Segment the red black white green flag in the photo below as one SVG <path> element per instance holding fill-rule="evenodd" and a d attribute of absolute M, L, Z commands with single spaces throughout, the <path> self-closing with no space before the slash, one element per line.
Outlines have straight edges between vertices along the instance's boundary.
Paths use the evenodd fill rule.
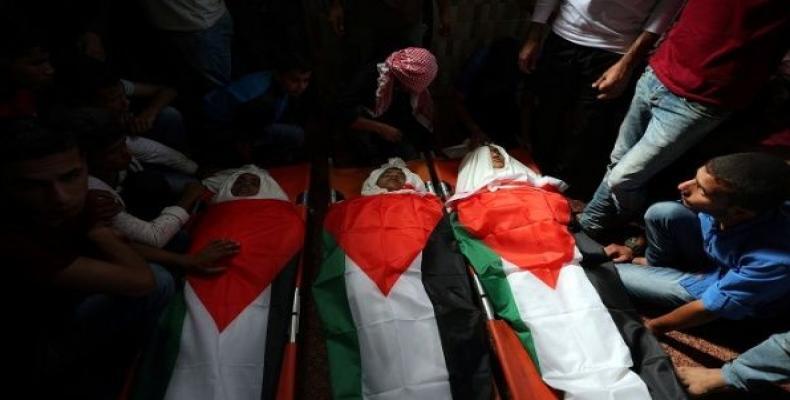
<path fill-rule="evenodd" d="M 304 235 L 304 223 L 295 206 L 288 201 L 257 199 L 231 201 L 210 206 L 198 221 L 193 231 L 190 252 L 197 251 L 213 240 L 230 239 L 240 243 L 240 253 L 226 261 L 227 270 L 216 276 L 190 276 L 163 315 L 158 336 L 145 354 L 132 391 L 132 399 L 219 400 L 273 399 L 276 392 L 291 314 L 295 274 Z"/>
<path fill-rule="evenodd" d="M 333 205 L 325 221 L 323 263 L 313 286 L 313 294 L 326 334 L 333 396 L 337 399 L 488 399 L 492 392 L 484 318 L 474 302 L 474 295 L 462 256 L 454 251 L 452 230 L 442 211 L 442 205 L 435 196 L 414 194 L 386 194 L 356 198 Z"/>

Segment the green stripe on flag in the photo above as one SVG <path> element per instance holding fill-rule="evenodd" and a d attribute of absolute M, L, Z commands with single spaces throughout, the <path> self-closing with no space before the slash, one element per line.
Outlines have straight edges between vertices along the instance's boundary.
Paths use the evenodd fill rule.
<path fill-rule="evenodd" d="M 142 355 L 139 367 L 136 372 L 131 399 L 136 400 L 164 399 L 180 348 L 180 341 L 187 308 L 184 296 L 184 283 L 176 291 L 172 299 L 161 315 L 158 329 L 155 335 L 150 341 Z"/>
<path fill-rule="evenodd" d="M 491 302 L 497 315 L 507 321 L 513 328 L 539 370 L 539 362 L 531 332 L 521 318 L 502 264 L 502 258 L 481 241 L 471 236 L 458 220 L 457 213 L 452 213 L 451 218 L 453 230 L 461 251 L 469 260 L 476 272 Z"/>
<path fill-rule="evenodd" d="M 327 339 L 327 350 L 329 354 L 329 368 L 332 384 L 333 397 L 337 400 L 354 399 L 362 399 L 361 366 L 359 345 L 356 327 L 348 303 L 345 280 L 345 254 L 328 232 L 323 231 L 323 262 L 313 285 L 312 290 L 318 312 L 322 320 Z"/>

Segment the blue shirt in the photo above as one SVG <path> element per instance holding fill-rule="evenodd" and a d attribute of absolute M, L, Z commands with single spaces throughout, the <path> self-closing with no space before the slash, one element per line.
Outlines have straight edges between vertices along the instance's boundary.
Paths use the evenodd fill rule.
<path fill-rule="evenodd" d="M 263 71 L 246 75 L 227 85 L 211 91 L 203 97 L 203 107 L 207 117 L 213 121 L 223 123 L 231 123 L 241 106 L 267 94 L 273 86 L 273 75 L 271 71 Z M 274 100 L 273 109 L 268 117 L 270 123 L 279 122 L 288 104 L 288 95 L 279 95 Z"/>
<path fill-rule="evenodd" d="M 742 319 L 748 317 L 764 317 L 773 315 L 790 305 L 790 215 L 787 206 L 783 209 L 769 212 L 752 220 L 722 231 L 712 216 L 702 213 L 698 214 L 701 225 L 705 251 L 713 265 L 712 269 L 704 273 L 685 278 L 680 283 L 694 298 L 701 299 L 706 310 L 728 319 Z"/>

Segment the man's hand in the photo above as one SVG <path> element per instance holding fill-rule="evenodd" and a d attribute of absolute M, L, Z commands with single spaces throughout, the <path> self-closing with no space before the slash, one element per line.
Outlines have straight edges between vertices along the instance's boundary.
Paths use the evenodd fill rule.
<path fill-rule="evenodd" d="M 620 263 L 624 263 L 633 260 L 633 253 L 632 249 L 626 246 L 613 243 L 605 247 L 604 250 L 606 254 L 612 261 Z"/>
<path fill-rule="evenodd" d="M 400 142 L 402 138 L 402 132 L 398 129 L 390 125 L 384 124 L 379 128 L 378 132 L 381 137 L 387 141 L 395 143 Z"/>
<path fill-rule="evenodd" d="M 218 265 L 219 261 L 225 258 L 234 256 L 240 252 L 240 245 L 236 242 L 229 240 L 216 240 L 211 242 L 198 252 L 194 254 L 188 255 L 184 265 L 186 273 L 203 274 L 215 274 L 224 271 L 227 267 Z"/>
<path fill-rule="evenodd" d="M 533 22 L 531 26 L 526 40 L 522 47 L 518 57 L 519 68 L 525 73 L 531 73 L 535 70 L 542 47 L 543 37 L 544 32 L 547 28 L 545 24 L 535 23 Z"/>
<path fill-rule="evenodd" d="M 343 36 L 345 32 L 344 17 L 344 11 L 342 5 L 339 0 L 334 0 L 331 5 L 329 9 L 328 20 L 335 34 L 339 36 Z"/>
<path fill-rule="evenodd" d="M 87 238 L 92 242 L 97 244 L 104 243 L 108 241 L 113 242 L 119 241 L 124 242 L 126 239 L 120 232 L 113 228 L 103 224 L 97 224 L 90 228 L 87 234 Z"/>
<path fill-rule="evenodd" d="M 107 222 L 124 209 L 123 205 L 119 202 L 113 194 L 107 191 L 92 189 L 87 192 L 86 204 L 88 212 L 93 222 Z"/>
<path fill-rule="evenodd" d="M 204 193 L 206 189 L 203 185 L 197 182 L 191 182 L 185 187 L 178 205 L 184 209 L 189 213 L 196 203 L 200 200 Z"/>
<path fill-rule="evenodd" d="M 130 132 L 134 135 L 139 135 L 144 133 L 148 131 L 152 128 L 154 123 L 156 119 L 156 114 L 149 112 L 144 111 L 138 115 L 132 116 L 126 120 L 126 124 Z"/>
<path fill-rule="evenodd" d="M 600 100 L 607 100 L 614 99 L 623 94 L 629 83 L 632 72 L 632 68 L 629 66 L 621 59 L 601 75 L 592 85 L 593 88 L 598 89 L 600 93 L 597 97 Z"/>
<path fill-rule="evenodd" d="M 646 320 L 645 320 L 644 324 L 647 330 L 648 330 L 656 336 L 662 335 L 667 331 L 659 325 L 656 321 L 656 319 L 648 319 Z"/>

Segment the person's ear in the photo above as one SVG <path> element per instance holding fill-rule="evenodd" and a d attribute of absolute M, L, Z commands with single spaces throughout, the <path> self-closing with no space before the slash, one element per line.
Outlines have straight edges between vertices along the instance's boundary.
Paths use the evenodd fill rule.
<path fill-rule="evenodd" d="M 756 216 L 757 212 L 738 206 L 732 206 L 728 208 L 728 213 L 731 218 L 738 221 L 750 219 Z"/>

